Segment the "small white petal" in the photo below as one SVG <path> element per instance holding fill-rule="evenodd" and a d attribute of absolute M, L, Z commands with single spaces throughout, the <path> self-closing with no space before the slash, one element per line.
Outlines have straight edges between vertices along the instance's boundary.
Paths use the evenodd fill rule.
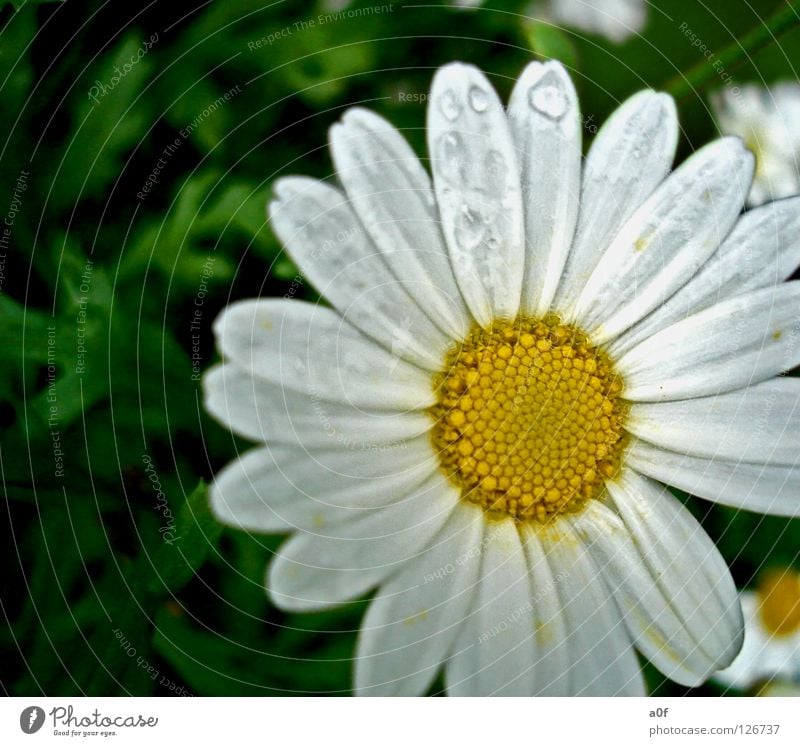
<path fill-rule="evenodd" d="M 760 620 L 759 609 L 760 603 L 756 593 L 747 591 L 739 595 L 745 622 L 745 630 L 744 643 L 739 654 L 730 666 L 723 670 L 716 673 L 714 678 L 724 684 L 742 689 L 746 689 L 752 686 L 762 679 L 769 678 L 776 672 L 766 665 L 765 654 L 773 641 Z M 780 666 L 779 670 L 790 663 L 790 659 L 784 659 L 784 666 Z"/>
<path fill-rule="evenodd" d="M 546 11 L 553 20 L 566 26 L 601 35 L 616 43 L 621 43 L 643 30 L 647 15 L 647 4 L 642 0 L 546 0 Z"/>
<path fill-rule="evenodd" d="M 569 667 L 566 672 L 569 695 L 598 696 L 644 696 L 646 692 L 640 666 L 630 637 L 623 621 L 618 607 L 603 579 L 601 571 L 580 538 L 566 519 L 539 528 L 538 534 L 548 561 L 554 573 L 555 587 L 560 600 L 566 635 L 560 643 L 569 653 Z M 559 627 L 552 629 L 555 635 L 559 634 Z"/>
<path fill-rule="evenodd" d="M 252 374 L 230 363 L 212 367 L 203 378 L 204 402 L 207 411 L 223 425 L 237 434 L 254 441 L 297 444 L 303 447 L 332 447 L 337 445 L 363 451 L 379 446 L 403 441 L 429 431 L 432 424 L 431 418 L 424 412 L 397 412 L 358 410 L 346 403 L 327 401 L 255 378 Z"/>
<path fill-rule="evenodd" d="M 789 517 L 800 517 L 800 470 L 794 466 L 755 464 L 719 459 L 688 456 L 634 439 L 625 452 L 625 462 L 635 470 L 695 495 L 724 505 L 756 512 Z"/>
<path fill-rule="evenodd" d="M 716 678 L 724 683 L 742 688 L 748 688 L 760 682 L 772 679 L 785 682 L 796 682 L 800 676 L 800 631 L 779 635 L 774 633 L 765 625 L 761 615 L 761 598 L 757 592 L 745 591 L 740 594 L 743 611 L 745 616 L 745 643 L 740 654 L 729 668 L 718 673 Z"/>
<path fill-rule="evenodd" d="M 730 667 L 718 673 L 715 678 L 722 683 L 742 689 L 747 689 L 759 683 L 772 679 L 778 682 L 788 682 L 797 681 L 800 676 L 800 631 L 782 635 L 776 635 L 765 626 L 760 612 L 761 600 L 758 593 L 751 591 L 745 591 L 740 594 L 742 607 L 745 618 L 745 641 L 741 652 Z"/>
<path fill-rule="evenodd" d="M 534 691 L 534 653 L 531 593 L 526 559 L 514 520 L 509 519 L 486 522 L 479 579 L 472 612 L 463 622 L 460 635 L 445 670 L 448 694 L 455 696 L 531 696 Z"/>
<path fill-rule="evenodd" d="M 777 201 L 745 213 L 720 247 L 693 278 L 668 300 L 610 344 L 609 352 L 615 358 L 664 328 L 692 314 L 708 308 L 720 300 L 760 288 L 773 286 L 786 280 L 800 264 L 800 198 Z"/>
<path fill-rule="evenodd" d="M 287 388 L 308 396 L 350 404 L 354 407 L 403 410 L 429 407 L 436 401 L 430 374 L 394 355 L 368 338 L 326 307 L 298 301 L 271 298 L 240 301 L 229 305 L 215 320 L 214 330 L 220 352 L 239 366 L 281 388 Z"/>
<path fill-rule="evenodd" d="M 287 611 L 311 611 L 342 604 L 360 597 L 415 559 L 429 544 L 445 523 L 458 501 L 458 495 L 442 474 L 436 474 L 407 498 L 386 507 L 360 512 L 349 520 L 336 523 L 320 529 L 320 533 L 298 532 L 282 546 L 269 568 L 267 585 L 273 604 Z"/>
<path fill-rule="evenodd" d="M 528 65 L 516 83 L 509 102 L 508 117 L 520 165 L 525 221 L 526 247 L 525 275 L 522 293 L 522 313 L 541 316 L 549 311 L 564 268 L 575 230 L 580 192 L 581 148 L 581 122 L 579 104 L 573 84 L 565 68 L 558 62 L 550 61 L 545 63 L 533 62 Z"/>
<path fill-rule="evenodd" d="M 715 671 L 729 665 L 742 646 L 743 624 L 737 592 L 725 562 L 702 528 L 686 509 L 663 487 L 629 470 L 625 470 L 607 485 L 620 516 L 597 501 L 591 501 L 574 522 L 578 530 L 591 545 L 608 583 L 614 590 L 627 625 L 639 648 L 665 675 L 686 686 L 695 686 L 703 682 Z"/>
<path fill-rule="evenodd" d="M 436 536 L 422 555 L 412 561 L 382 587 L 371 604 L 361 627 L 355 665 L 355 687 L 358 694 L 374 696 L 420 696 L 427 691 L 442 663 L 449 654 L 463 621 L 472 607 L 480 564 L 479 556 L 485 516 L 480 509 L 462 502 L 453 512 L 442 532 Z"/>
<path fill-rule="evenodd" d="M 604 252 L 627 219 L 640 207 L 669 172 L 674 156 L 678 135 L 677 113 L 671 96 L 643 90 L 625 101 L 611 116 L 598 131 L 584 164 L 578 225 L 574 242 L 557 295 L 556 307 L 569 317 L 580 293 Z"/>
<path fill-rule="evenodd" d="M 443 330 L 456 339 L 464 338 L 471 319 L 456 284 L 439 223 L 439 216 L 430 179 L 416 155 L 401 134 L 384 119 L 366 109 L 354 108 L 346 112 L 341 123 L 334 126 L 330 132 L 331 150 L 338 175 L 360 219 L 395 276 L 408 281 L 406 288 L 414 299 Z"/>
<path fill-rule="evenodd" d="M 488 329 L 496 318 L 515 319 L 519 308 L 525 259 L 523 212 L 517 157 L 502 104 L 485 76 L 473 66 L 454 63 L 438 69 L 433 81 L 428 112 L 428 145 L 432 164 L 434 185 L 444 233 L 458 285 L 472 314 L 481 326 Z"/>
<path fill-rule="evenodd" d="M 800 328 L 797 317 L 797 310 L 800 299 L 800 282 L 791 282 L 746 293 L 724 301 L 670 326 L 633 348 L 617 361 L 617 369 L 625 380 L 624 398 L 635 401 L 656 401 L 704 396 L 730 391 L 765 380 L 800 364 Z"/>
<path fill-rule="evenodd" d="M 352 518 L 355 511 L 385 506 L 403 498 L 438 469 L 438 461 L 428 438 L 422 437 L 370 451 L 354 450 L 345 447 L 308 450 L 297 445 L 274 444 L 266 448 L 257 448 L 247 452 L 218 473 L 210 489 L 210 504 L 219 521 L 243 529 L 267 532 L 286 532 L 292 529 L 319 529 L 331 522 Z"/>
<path fill-rule="evenodd" d="M 576 305 L 575 316 L 596 342 L 601 343 L 613 339 L 670 297 L 696 273 L 727 236 L 741 210 L 752 180 L 753 158 L 737 138 L 726 138 L 705 146 L 680 166 L 627 221 L 602 257 L 583 290 Z"/>
<path fill-rule="evenodd" d="M 800 378 L 779 378 L 725 394 L 692 399 L 655 403 L 640 403 L 632 405 L 624 426 L 628 431 L 647 441 L 671 450 L 696 456 L 761 463 L 792 465 L 800 461 Z"/>
<path fill-rule="evenodd" d="M 409 295 L 409 288 L 416 282 L 395 277 L 359 221 L 346 197 L 339 191 L 317 180 L 301 177 L 286 177 L 276 183 L 274 189 L 277 199 L 270 204 L 269 211 L 274 229 L 289 253 L 305 275 L 346 320 L 397 356 L 431 370 L 438 370 L 451 340 Z"/>

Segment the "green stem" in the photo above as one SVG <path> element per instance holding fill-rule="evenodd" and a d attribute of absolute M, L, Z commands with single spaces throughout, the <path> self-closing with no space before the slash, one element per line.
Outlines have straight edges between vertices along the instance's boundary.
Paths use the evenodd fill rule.
<path fill-rule="evenodd" d="M 681 100 L 694 93 L 699 95 L 706 86 L 720 76 L 721 71 L 730 73 L 753 55 L 786 32 L 800 23 L 800 0 L 794 0 L 774 12 L 770 18 L 754 27 L 743 37 L 734 41 L 721 52 L 712 59 L 703 59 L 686 73 L 680 73 L 671 79 L 664 89 L 675 98 Z"/>

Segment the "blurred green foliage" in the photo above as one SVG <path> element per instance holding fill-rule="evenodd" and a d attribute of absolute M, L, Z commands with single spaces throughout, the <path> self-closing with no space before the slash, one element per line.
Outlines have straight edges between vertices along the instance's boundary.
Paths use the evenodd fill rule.
<path fill-rule="evenodd" d="M 655 2 L 644 34 L 619 45 L 532 19 L 528 2 L 488 2 L 479 10 L 393 4 L 379 12 L 302 27 L 325 10 L 321 4 L 245 0 L 205 3 L 104 4 L 80 0 L 51 4 L 18 1 L 0 4 L 0 84 L 3 92 L 0 207 L 20 201 L 0 278 L 0 470 L 4 491 L 2 601 L 3 691 L 10 694 L 257 694 L 348 693 L 355 636 L 366 602 L 318 615 L 288 616 L 270 606 L 263 589 L 264 571 L 281 537 L 254 537 L 218 527 L 207 511 L 205 481 L 246 446 L 210 420 L 202 411 L 197 374 L 215 359 L 209 325 L 229 299 L 285 293 L 295 272 L 266 223 L 264 207 L 274 178 L 289 172 L 331 177 L 325 133 L 347 105 L 371 106 L 402 127 L 423 158 L 425 109 L 421 99 L 437 66 L 457 58 L 484 68 L 505 98 L 521 68 L 533 57 L 560 57 L 573 71 L 587 125 L 586 141 L 620 101 L 643 86 L 663 87 L 701 59 L 678 26 L 686 22 L 710 49 L 723 50 L 781 2 Z M 799 523 L 731 511 L 686 498 L 745 586 L 764 565 L 797 562 Z M 737 67 L 736 82 L 797 78 L 790 60 L 800 59 L 800 30 L 793 30 Z M 681 102 L 681 157 L 717 134 L 701 90 Z M 681 694 L 682 690 L 647 667 L 648 682 L 656 694 Z M 717 693 L 711 685 L 694 693 Z"/>

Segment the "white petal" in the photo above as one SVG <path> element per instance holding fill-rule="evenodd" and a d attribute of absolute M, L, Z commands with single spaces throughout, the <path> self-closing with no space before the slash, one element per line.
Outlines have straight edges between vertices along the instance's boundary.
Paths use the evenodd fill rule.
<path fill-rule="evenodd" d="M 699 270 L 728 234 L 741 210 L 752 180 L 753 158 L 738 138 L 727 138 L 705 146 L 680 166 L 627 221 L 602 257 L 583 290 L 576 305 L 575 317 L 598 344 L 614 338 L 671 296 Z"/>
<path fill-rule="evenodd" d="M 545 552 L 537 530 L 529 524 L 522 524 L 521 531 L 531 581 L 533 624 L 534 629 L 533 642 L 535 659 L 533 691 L 534 696 L 567 696 L 571 694 L 570 683 L 570 656 L 567 627 L 559 596 L 558 587 L 567 575 L 569 570 L 552 566 Z"/>
<path fill-rule="evenodd" d="M 528 65 L 516 83 L 509 102 L 508 116 L 520 166 L 525 220 L 526 253 L 525 272 L 522 294 L 522 312 L 540 317 L 549 311 L 562 274 L 575 229 L 580 192 L 581 146 L 582 127 L 578 99 L 572 82 L 564 67 L 558 62 L 551 61 L 545 63 L 533 62 Z"/>
<path fill-rule="evenodd" d="M 300 269 L 346 320 L 397 356 L 432 370 L 438 370 L 451 340 L 410 296 L 407 289 L 415 282 L 395 278 L 356 216 L 350 204 L 341 192 L 317 180 L 301 177 L 286 177 L 275 183 L 274 190 L 278 198 L 269 205 L 269 213 L 275 231 Z"/>
<path fill-rule="evenodd" d="M 338 605 L 360 597 L 417 558 L 445 523 L 459 499 L 455 490 L 442 475 L 436 474 L 406 499 L 386 507 L 359 512 L 352 519 L 327 526 L 318 533 L 298 532 L 282 546 L 269 568 L 267 586 L 273 603 L 281 609 L 292 611 L 311 611 Z"/>
<path fill-rule="evenodd" d="M 800 378 L 779 378 L 725 394 L 686 400 L 655 403 L 640 403 L 632 405 L 624 426 L 628 431 L 650 442 L 671 450 L 692 455 L 760 463 L 792 465 L 800 461 Z"/>
<path fill-rule="evenodd" d="M 358 694 L 376 696 L 420 696 L 428 690 L 439 668 L 451 650 L 461 625 L 471 608 L 478 576 L 480 548 L 485 514 L 480 509 L 461 503 L 453 512 L 442 532 L 432 539 L 430 547 L 382 586 L 369 608 L 360 630 L 355 667 L 355 687 Z"/>
<path fill-rule="evenodd" d="M 604 581 L 600 570 L 580 538 L 566 520 L 560 520 L 539 529 L 539 536 L 550 566 L 555 574 L 555 585 L 562 608 L 566 637 L 559 643 L 565 647 L 569 654 L 568 691 L 569 695 L 598 696 L 642 696 L 646 693 L 641 671 L 631 639 L 620 615 L 619 609 Z"/>
<path fill-rule="evenodd" d="M 656 332 L 692 314 L 708 308 L 720 300 L 763 287 L 773 286 L 787 279 L 800 264 L 800 198 L 774 202 L 747 212 L 740 218 L 729 236 L 694 277 L 667 301 L 609 345 L 609 351 L 615 359 Z"/>
<path fill-rule="evenodd" d="M 764 632 L 768 635 L 762 650 L 762 665 L 777 679 L 783 679 L 796 682 L 800 676 L 800 634 L 796 631 L 787 635 L 776 635 L 763 628 Z"/>
<path fill-rule="evenodd" d="M 470 321 L 468 312 L 456 284 L 439 223 L 439 217 L 430 179 L 416 155 L 401 134 L 384 119 L 366 109 L 354 108 L 347 111 L 341 123 L 334 126 L 330 132 L 331 150 L 337 172 L 359 217 L 395 276 L 408 281 L 408 292 L 446 332 L 456 339 L 462 339 L 467 333 Z"/>
<path fill-rule="evenodd" d="M 432 164 L 434 185 L 444 233 L 458 285 L 474 318 L 487 329 L 495 318 L 515 319 L 519 308 L 525 259 L 523 214 L 517 158 L 503 107 L 497 95 L 483 74 L 473 66 L 454 63 L 438 69 L 433 81 L 428 112 L 428 144 Z"/>
<path fill-rule="evenodd" d="M 262 378 L 281 388 L 287 388 L 307 396 L 348 403 L 355 407 L 401 410 L 430 407 L 436 400 L 430 374 L 392 354 L 372 341 L 328 308 L 299 301 L 272 298 L 240 301 L 229 305 L 214 322 L 214 330 L 220 352 L 257 378 Z"/>
<path fill-rule="evenodd" d="M 790 517 L 800 516 L 800 470 L 793 466 L 756 464 L 688 456 L 634 439 L 625 451 L 625 462 L 635 470 L 697 496 L 728 506 L 768 514 Z"/>
<path fill-rule="evenodd" d="M 578 224 L 574 243 L 569 255 L 564 277 L 558 291 L 556 305 L 569 317 L 584 285 L 595 268 L 599 259 L 627 219 L 640 207 L 669 172 L 674 156 L 678 135 L 678 125 L 675 104 L 671 97 L 651 91 L 642 91 L 628 99 L 614 112 L 597 133 L 584 165 Z M 595 126 L 586 121 L 587 128 Z"/>
<path fill-rule="evenodd" d="M 527 563 L 515 522 L 509 519 L 486 522 L 479 582 L 471 615 L 464 620 L 452 657 L 448 661 L 445 671 L 448 694 L 456 696 L 531 696 L 534 692 L 534 668 L 535 664 L 533 616 Z"/>
<path fill-rule="evenodd" d="M 328 447 L 341 446 L 363 451 L 412 438 L 431 429 L 432 420 L 426 413 L 419 411 L 408 413 L 358 410 L 346 403 L 327 401 L 255 378 L 252 374 L 230 363 L 211 368 L 203 378 L 205 408 L 210 414 L 234 433 L 255 441 L 299 444 L 303 447 Z"/>
<path fill-rule="evenodd" d="M 372 451 L 353 450 L 343 447 L 328 450 L 314 449 L 310 451 L 295 445 L 273 445 L 248 451 L 217 474 L 210 490 L 210 504 L 217 518 L 223 522 L 244 529 L 267 532 L 284 532 L 297 528 L 306 530 L 319 529 L 331 522 L 352 518 L 355 511 L 384 506 L 403 498 L 437 470 L 438 463 L 428 438 L 423 437 Z"/>
<path fill-rule="evenodd" d="M 743 624 L 737 592 L 725 562 L 699 523 L 665 488 L 630 470 L 625 470 L 607 485 L 620 516 L 597 501 L 592 501 L 574 523 L 592 547 L 610 586 L 615 590 L 625 621 L 639 648 L 665 675 L 688 687 L 700 684 L 714 672 L 730 664 L 741 647 Z"/>
<path fill-rule="evenodd" d="M 730 391 L 765 380 L 800 364 L 800 329 L 798 325 L 797 310 L 800 299 L 800 282 L 791 282 L 746 293 L 722 302 L 683 320 L 657 333 L 625 354 L 617 363 L 617 369 L 625 380 L 624 397 L 634 401 L 654 401 L 695 397 Z"/>

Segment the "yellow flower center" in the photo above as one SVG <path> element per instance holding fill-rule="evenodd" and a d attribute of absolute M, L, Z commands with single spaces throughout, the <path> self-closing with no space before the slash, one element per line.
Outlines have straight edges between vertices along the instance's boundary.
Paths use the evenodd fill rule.
<path fill-rule="evenodd" d="M 543 319 L 518 318 L 515 322 L 496 325 L 490 332 L 476 327 L 463 342 L 447 352 L 444 371 L 434 380 L 439 402 L 429 410 L 435 421 L 432 437 L 441 465 L 464 499 L 480 505 L 485 511 L 543 523 L 561 513 L 579 511 L 588 500 L 599 496 L 605 480 L 617 473 L 623 442 L 624 405 L 619 397 L 623 384 L 604 353 L 590 344 L 583 332 L 550 316 Z"/>
<path fill-rule="evenodd" d="M 766 629 L 776 635 L 782 636 L 794 634 L 800 630 L 800 573 L 790 569 L 768 571 L 760 580 L 758 591 L 760 603 L 759 611 L 761 619 Z"/>

